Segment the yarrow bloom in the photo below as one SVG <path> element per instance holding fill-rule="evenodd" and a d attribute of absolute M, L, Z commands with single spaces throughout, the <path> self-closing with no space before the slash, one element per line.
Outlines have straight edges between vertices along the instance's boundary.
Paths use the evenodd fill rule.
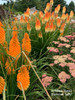
<path fill-rule="evenodd" d="M 22 92 L 22 87 L 23 89 L 24 90 L 26 91 L 28 88 L 30 84 L 30 79 L 29 72 L 25 66 L 26 65 L 22 65 L 19 71 L 18 70 L 17 79 L 17 86 Z"/>
<path fill-rule="evenodd" d="M 0 93 L 1 95 L 4 89 L 5 81 L 1 75 L 0 78 Z"/>
<path fill-rule="evenodd" d="M 48 47 L 46 48 L 50 51 L 48 52 L 53 52 L 58 53 L 60 51 L 56 48 L 52 47 Z"/>
<path fill-rule="evenodd" d="M 50 77 L 45 74 L 43 74 L 42 77 L 42 82 L 45 87 L 49 86 L 50 84 L 51 81 L 52 83 L 53 77 Z"/>
<path fill-rule="evenodd" d="M 71 51 L 70 52 L 75 54 L 75 47 L 71 47 Z"/>
<path fill-rule="evenodd" d="M 61 73 L 59 73 L 58 77 L 62 83 L 65 83 L 66 81 L 66 79 L 70 79 L 70 75 L 66 74 L 63 70 Z"/>

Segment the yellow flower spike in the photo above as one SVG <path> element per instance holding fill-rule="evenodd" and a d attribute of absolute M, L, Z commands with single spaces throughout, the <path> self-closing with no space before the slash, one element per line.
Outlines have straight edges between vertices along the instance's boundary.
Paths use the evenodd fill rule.
<path fill-rule="evenodd" d="M 5 83 L 5 81 L 4 79 L 1 75 L 0 77 L 0 93 L 1 95 L 4 89 Z"/>
<path fill-rule="evenodd" d="M 62 11 L 63 15 L 66 11 L 66 7 L 64 6 Z"/>
<path fill-rule="evenodd" d="M 53 22 L 51 22 L 49 28 L 50 32 L 52 32 L 54 28 Z"/>
<path fill-rule="evenodd" d="M 74 14 L 74 12 L 72 11 L 70 11 L 70 18 L 72 18 Z"/>
<path fill-rule="evenodd" d="M 42 38 L 42 34 L 41 31 L 38 35 L 39 38 Z"/>
<path fill-rule="evenodd" d="M 46 6 L 46 10 L 49 11 L 50 9 L 50 2 L 48 2 Z"/>
<path fill-rule="evenodd" d="M 42 18 L 43 18 L 43 12 L 41 10 L 39 13 L 39 17 Z"/>
<path fill-rule="evenodd" d="M 31 30 L 31 27 L 29 23 L 27 23 L 27 29 L 30 33 Z"/>
<path fill-rule="evenodd" d="M 22 65 L 19 71 L 18 70 L 17 79 L 17 86 L 22 92 L 22 89 L 26 91 L 28 88 L 30 84 L 30 79 L 29 72 L 26 67 L 25 65 Z"/>
<path fill-rule="evenodd" d="M 61 17 L 62 20 L 65 20 L 66 19 L 66 15 L 63 13 Z"/>
<path fill-rule="evenodd" d="M 50 5 L 52 5 L 53 7 L 54 0 L 50 0 Z"/>

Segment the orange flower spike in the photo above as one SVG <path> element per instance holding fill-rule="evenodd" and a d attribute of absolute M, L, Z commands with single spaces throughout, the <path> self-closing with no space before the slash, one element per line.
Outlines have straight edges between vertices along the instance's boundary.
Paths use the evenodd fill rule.
<path fill-rule="evenodd" d="M 5 65 L 6 67 L 5 68 L 7 70 L 7 73 L 9 75 L 11 74 L 11 70 L 13 72 L 13 74 L 16 73 L 14 72 L 13 63 L 11 63 L 13 61 L 10 59 L 10 62 L 9 62 L 9 60 L 7 59 L 6 64 Z M 11 63 L 11 64 L 10 63 Z"/>
<path fill-rule="evenodd" d="M 68 18 L 68 13 L 66 13 L 66 18 Z"/>
<path fill-rule="evenodd" d="M 45 24 L 45 17 L 43 17 L 42 20 L 42 24 Z"/>
<path fill-rule="evenodd" d="M 16 16 L 14 19 L 14 20 L 16 24 L 18 20 Z"/>
<path fill-rule="evenodd" d="M 70 16 L 68 16 L 66 20 L 66 23 L 69 23 L 70 21 Z"/>
<path fill-rule="evenodd" d="M 45 28 L 45 32 L 49 32 L 49 22 L 47 22 Z"/>
<path fill-rule="evenodd" d="M 18 55 L 22 52 L 21 51 L 20 44 L 18 40 L 17 35 L 15 32 L 15 30 L 12 38 L 10 41 L 9 46 L 9 55 L 13 57 L 14 57 L 18 56 L 17 59 L 18 58 L 20 57 Z"/>
<path fill-rule="evenodd" d="M 52 13 L 52 18 L 54 19 L 55 18 L 54 14 L 54 10 Z"/>
<path fill-rule="evenodd" d="M 70 11 L 70 18 L 72 18 L 74 14 L 74 12 L 72 11 Z"/>
<path fill-rule="evenodd" d="M 56 25 L 54 25 L 53 30 L 54 32 L 56 29 Z"/>
<path fill-rule="evenodd" d="M 59 17 L 57 20 L 57 27 L 60 27 L 61 23 L 61 19 Z"/>
<path fill-rule="evenodd" d="M 48 21 L 50 17 L 50 13 L 48 12 L 46 12 L 45 17 L 45 22 L 49 22 Z"/>
<path fill-rule="evenodd" d="M 54 1 L 52 0 L 50 0 L 50 5 L 54 6 L 53 5 Z"/>
<path fill-rule="evenodd" d="M 30 9 L 28 7 L 25 13 L 24 11 L 24 16 L 29 17 L 30 13 Z"/>
<path fill-rule="evenodd" d="M 38 35 L 39 38 L 42 38 L 42 34 L 41 31 Z"/>
<path fill-rule="evenodd" d="M 52 32 L 54 28 L 53 22 L 52 21 L 49 28 L 50 32 Z"/>
<path fill-rule="evenodd" d="M 61 26 L 60 31 L 60 33 L 63 33 L 64 32 L 64 28 L 65 24 L 64 22 Z"/>
<path fill-rule="evenodd" d="M 24 20 L 22 15 L 20 18 L 20 23 L 24 23 Z"/>
<path fill-rule="evenodd" d="M 30 33 L 31 30 L 31 27 L 29 23 L 27 23 L 27 29 Z"/>
<path fill-rule="evenodd" d="M 4 89 L 5 83 L 5 81 L 1 75 L 0 77 L 0 93 L 1 95 Z"/>
<path fill-rule="evenodd" d="M 59 11 L 57 6 L 55 9 L 55 14 L 58 14 Z"/>
<path fill-rule="evenodd" d="M 43 18 L 43 12 L 41 10 L 39 13 L 39 17 L 42 18 Z"/>
<path fill-rule="evenodd" d="M 41 28 L 41 24 L 39 19 L 37 17 L 36 20 L 35 28 L 38 32 Z"/>
<path fill-rule="evenodd" d="M 0 29 L 0 44 L 3 44 L 5 41 L 5 32 L 3 28 L 1 26 Z"/>
<path fill-rule="evenodd" d="M 26 91 L 28 88 L 30 84 L 30 79 L 29 72 L 25 66 L 26 65 L 22 65 L 19 71 L 18 70 L 17 79 L 17 86 L 22 92 L 22 87 L 23 89 L 24 90 Z"/>
<path fill-rule="evenodd" d="M 50 9 L 50 2 L 48 2 L 46 6 L 46 10 L 49 11 Z"/>
<path fill-rule="evenodd" d="M 59 3 L 57 7 L 59 13 L 60 10 L 60 5 Z"/>
<path fill-rule="evenodd" d="M 44 13 L 47 13 L 48 12 L 46 8 L 45 7 Z"/>
<path fill-rule="evenodd" d="M 61 17 L 62 20 L 65 20 L 66 19 L 66 15 L 63 13 Z"/>
<path fill-rule="evenodd" d="M 25 16 L 25 22 L 28 23 L 28 17 Z"/>
<path fill-rule="evenodd" d="M 37 13 L 37 9 L 33 14 L 34 17 Z"/>
<path fill-rule="evenodd" d="M 66 7 L 64 6 L 62 11 L 63 15 L 66 11 Z"/>
<path fill-rule="evenodd" d="M 25 51 L 26 54 L 29 54 L 31 51 L 31 41 L 28 34 L 26 33 L 25 32 L 24 37 L 22 40 L 22 50 Z"/>

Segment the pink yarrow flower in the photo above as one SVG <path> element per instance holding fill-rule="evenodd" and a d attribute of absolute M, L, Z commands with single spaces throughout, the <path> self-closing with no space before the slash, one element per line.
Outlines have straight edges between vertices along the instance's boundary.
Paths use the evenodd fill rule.
<path fill-rule="evenodd" d="M 71 76 L 67 74 L 63 71 L 60 73 L 59 73 L 58 77 L 62 83 L 65 83 L 67 78 L 68 80 L 70 77 Z"/>

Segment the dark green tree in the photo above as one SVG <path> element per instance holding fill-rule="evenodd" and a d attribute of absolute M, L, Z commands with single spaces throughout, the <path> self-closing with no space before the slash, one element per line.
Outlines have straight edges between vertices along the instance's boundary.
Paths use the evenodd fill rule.
<path fill-rule="evenodd" d="M 72 0 L 69 4 L 69 13 L 71 10 L 75 11 L 75 6 L 73 1 Z"/>

